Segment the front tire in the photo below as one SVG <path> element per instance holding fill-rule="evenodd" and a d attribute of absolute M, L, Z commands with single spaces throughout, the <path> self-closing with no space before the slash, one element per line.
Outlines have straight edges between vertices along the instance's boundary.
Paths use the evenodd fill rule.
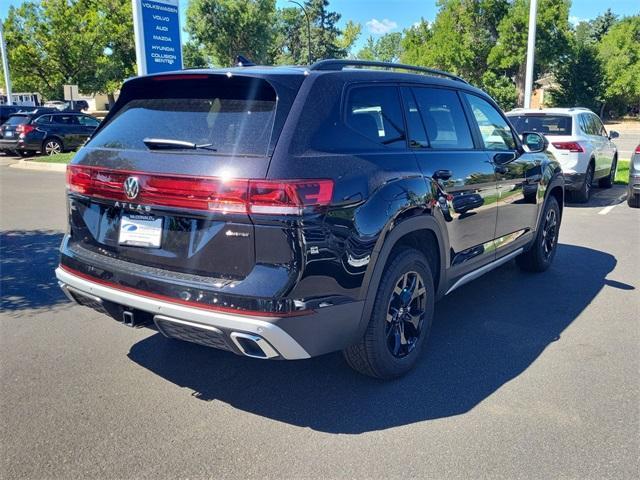
<path fill-rule="evenodd" d="M 386 268 L 378 287 L 370 320 L 363 338 L 356 344 L 349 347 L 343 352 L 347 363 L 355 370 L 365 375 L 376 378 L 387 379 L 399 377 L 411 370 L 419 358 L 430 332 L 434 312 L 435 294 L 432 272 L 424 255 L 414 249 L 407 248 L 400 251 Z"/>
<path fill-rule="evenodd" d="M 516 262 L 521 269 L 531 272 L 542 272 L 547 270 L 553 261 L 557 250 L 558 237 L 561 219 L 559 206 L 555 197 L 551 196 L 547 200 L 540 226 L 533 244 L 529 250 L 523 253 L 516 258 Z"/>
<path fill-rule="evenodd" d="M 615 182 L 615 178 L 617 166 L 617 159 L 618 158 L 614 157 L 611 167 L 610 172 L 607 177 L 600 179 L 598 183 L 600 188 L 611 188 Z"/>

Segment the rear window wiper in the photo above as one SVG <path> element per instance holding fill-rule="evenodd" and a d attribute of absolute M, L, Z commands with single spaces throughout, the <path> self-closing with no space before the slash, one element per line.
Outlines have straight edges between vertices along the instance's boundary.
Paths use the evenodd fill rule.
<path fill-rule="evenodd" d="M 151 150 L 166 150 L 203 149 L 213 151 L 218 151 L 210 144 L 198 144 L 191 142 L 171 139 L 151 138 L 144 138 L 143 143 Z"/>

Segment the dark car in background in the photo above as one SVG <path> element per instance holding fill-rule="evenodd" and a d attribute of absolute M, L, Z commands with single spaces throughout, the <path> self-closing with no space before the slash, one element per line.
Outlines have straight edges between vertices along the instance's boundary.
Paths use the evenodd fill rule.
<path fill-rule="evenodd" d="M 555 256 L 564 200 L 563 175 L 540 133 L 517 134 L 495 102 L 485 93 L 453 75 L 430 69 L 377 62 L 326 60 L 309 67 L 248 67 L 214 70 L 193 70 L 139 77 L 126 81 L 114 108 L 67 168 L 69 227 L 63 241 L 57 277 L 69 299 L 109 315 L 129 326 L 154 324 L 165 336 L 211 346 L 254 358 L 303 359 L 342 349 L 350 366 L 371 377 L 392 378 L 409 371 L 425 348 L 434 314 L 434 301 L 513 258 L 525 271 L 546 271 Z M 491 280 L 486 283 L 487 293 L 495 290 Z"/>
<path fill-rule="evenodd" d="M 100 122 L 97 118 L 86 114 L 70 112 L 60 112 L 48 109 L 38 109 L 31 112 L 23 112 L 11 115 L 7 121 L 0 128 L 0 150 L 7 152 L 16 152 L 22 156 L 34 155 L 37 151 L 48 155 L 52 155 L 78 148 L 85 142 L 98 126 Z"/>

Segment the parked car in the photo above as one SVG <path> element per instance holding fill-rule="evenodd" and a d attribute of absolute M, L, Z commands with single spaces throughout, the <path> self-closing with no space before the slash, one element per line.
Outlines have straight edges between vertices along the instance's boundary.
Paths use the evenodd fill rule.
<path fill-rule="evenodd" d="M 32 155 L 39 151 L 48 155 L 53 155 L 69 150 L 73 150 L 81 146 L 95 130 L 100 122 L 94 117 L 85 114 L 75 113 L 52 113 L 47 109 L 39 109 L 34 112 L 27 112 L 11 115 L 7 121 L 0 128 L 2 135 L 0 142 L 0 150 L 16 152 L 23 156 Z"/>
<path fill-rule="evenodd" d="M 53 108 L 54 108 L 61 111 L 65 109 L 66 105 L 66 101 L 57 100 L 59 101 L 51 100 L 53 101 L 48 101 L 43 104 L 44 107 Z"/>
<path fill-rule="evenodd" d="M 634 153 L 631 158 L 629 172 L 628 192 L 627 201 L 629 206 L 635 208 L 640 208 L 640 144 L 636 148 Z"/>
<path fill-rule="evenodd" d="M 0 125 L 1 125 L 7 121 L 10 115 L 19 112 L 22 107 L 11 105 L 13 106 L 4 105 L 0 105 Z"/>
<path fill-rule="evenodd" d="M 532 131 L 544 134 L 550 143 L 549 150 L 561 164 L 564 173 L 566 190 L 571 192 L 578 202 L 588 202 L 591 194 L 593 181 L 597 180 L 600 188 L 610 188 L 614 183 L 618 156 L 617 147 L 611 140 L 619 136 L 616 131 L 607 132 L 599 117 L 587 108 L 550 108 L 537 110 L 516 109 L 506 113 L 516 130 L 520 133 Z"/>
<path fill-rule="evenodd" d="M 520 139 L 494 101 L 485 93 L 453 75 L 435 70 L 375 62 L 325 60 L 308 67 L 244 68 L 182 71 L 134 78 L 125 82 L 118 101 L 88 143 L 78 153 L 67 170 L 69 229 L 61 245 L 61 260 L 55 274 L 70 300 L 95 309 L 131 326 L 153 323 L 162 334 L 256 358 L 303 359 L 342 349 L 351 367 L 372 377 L 391 378 L 407 372 L 417 361 L 426 344 L 434 314 L 434 301 L 513 258 L 524 270 L 540 272 L 548 269 L 554 259 L 563 208 L 563 176 L 560 166 L 547 151 L 544 136 L 533 131 Z"/>

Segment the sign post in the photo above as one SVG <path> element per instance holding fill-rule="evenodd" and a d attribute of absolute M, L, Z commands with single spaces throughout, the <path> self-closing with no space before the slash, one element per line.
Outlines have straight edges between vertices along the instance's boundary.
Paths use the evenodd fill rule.
<path fill-rule="evenodd" d="M 138 75 L 142 75 L 182 69 L 182 49 L 180 33 L 179 0 L 132 0 L 137 65 Z"/>

